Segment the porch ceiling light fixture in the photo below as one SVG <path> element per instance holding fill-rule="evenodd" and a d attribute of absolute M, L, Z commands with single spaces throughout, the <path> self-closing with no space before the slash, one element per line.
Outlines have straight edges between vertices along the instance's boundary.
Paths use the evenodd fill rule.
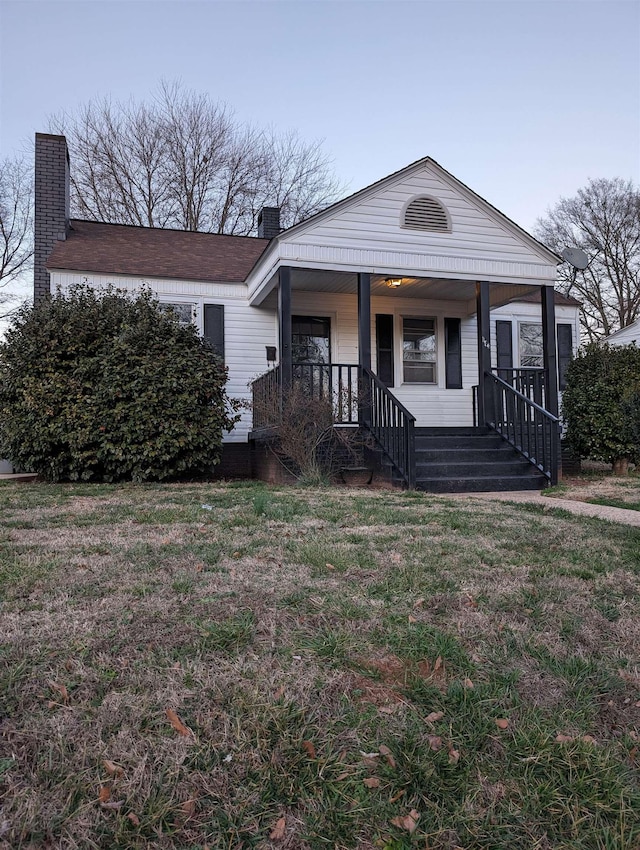
<path fill-rule="evenodd" d="M 391 288 L 396 288 L 400 286 L 403 282 L 403 278 L 399 277 L 390 277 L 385 279 L 386 285 Z"/>

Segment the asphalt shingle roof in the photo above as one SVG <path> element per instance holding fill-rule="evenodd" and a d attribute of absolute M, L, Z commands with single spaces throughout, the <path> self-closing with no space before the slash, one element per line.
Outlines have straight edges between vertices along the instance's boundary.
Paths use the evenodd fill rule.
<path fill-rule="evenodd" d="M 67 240 L 56 243 L 47 263 L 49 269 L 154 277 L 215 282 L 243 282 L 269 243 L 267 239 L 112 224 L 71 219 Z"/>

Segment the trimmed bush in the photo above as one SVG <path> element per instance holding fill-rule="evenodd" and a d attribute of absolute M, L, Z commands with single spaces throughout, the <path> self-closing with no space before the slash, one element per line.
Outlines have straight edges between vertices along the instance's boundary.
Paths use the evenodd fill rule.
<path fill-rule="evenodd" d="M 97 292 L 85 284 L 20 311 L 0 348 L 0 456 L 10 457 L 15 465 L 40 474 L 50 481 L 69 480 L 159 480 L 210 471 L 220 459 L 223 430 L 230 430 L 238 418 L 225 392 L 226 368 L 192 326 L 180 325 L 173 313 L 163 311 L 148 290 L 134 296 L 112 288 Z"/>
<path fill-rule="evenodd" d="M 614 347 L 601 343 L 591 343 L 586 346 L 568 366 L 562 408 L 567 427 L 567 439 L 571 447 L 580 457 L 603 461 L 614 465 L 614 469 L 624 471 L 627 462 L 640 463 L 640 350 L 635 345 Z"/>

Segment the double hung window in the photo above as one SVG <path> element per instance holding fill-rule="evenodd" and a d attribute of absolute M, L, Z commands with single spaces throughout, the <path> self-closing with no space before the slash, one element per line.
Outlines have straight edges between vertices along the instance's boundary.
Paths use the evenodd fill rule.
<path fill-rule="evenodd" d="M 436 383 L 437 379 L 436 370 L 436 320 L 432 318 L 403 318 L 403 382 L 408 383 Z"/>

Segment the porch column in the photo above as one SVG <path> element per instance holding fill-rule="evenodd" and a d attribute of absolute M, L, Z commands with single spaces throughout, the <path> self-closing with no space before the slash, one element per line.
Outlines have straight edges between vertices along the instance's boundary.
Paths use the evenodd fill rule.
<path fill-rule="evenodd" d="M 478 281 L 476 285 L 477 323 L 478 357 L 478 425 L 482 428 L 491 418 L 491 398 L 488 392 L 488 385 L 484 376 L 485 372 L 491 371 L 490 320 L 490 283 L 486 281 Z"/>
<path fill-rule="evenodd" d="M 557 353 L 554 290 L 552 286 L 541 286 L 543 347 L 543 364 L 545 376 L 545 408 L 555 416 L 558 416 L 558 386 Z"/>
<path fill-rule="evenodd" d="M 371 318 L 370 295 L 371 291 L 370 280 L 370 274 L 366 273 L 358 273 L 358 335 L 359 367 L 364 368 L 371 369 Z"/>
<path fill-rule="evenodd" d="M 291 271 L 289 267 L 280 267 L 279 272 L 278 301 L 279 343 L 279 357 L 282 387 L 285 392 L 290 388 L 292 381 L 292 328 L 291 305 Z"/>
<path fill-rule="evenodd" d="M 371 286 L 370 282 L 371 278 L 370 273 L 358 273 L 357 303 L 358 307 L 358 340 L 359 386 L 358 417 L 360 424 L 368 423 L 371 419 L 371 401 L 368 397 L 369 382 L 365 377 L 363 373 L 365 369 L 371 370 L 371 309 L 370 302 Z"/>

